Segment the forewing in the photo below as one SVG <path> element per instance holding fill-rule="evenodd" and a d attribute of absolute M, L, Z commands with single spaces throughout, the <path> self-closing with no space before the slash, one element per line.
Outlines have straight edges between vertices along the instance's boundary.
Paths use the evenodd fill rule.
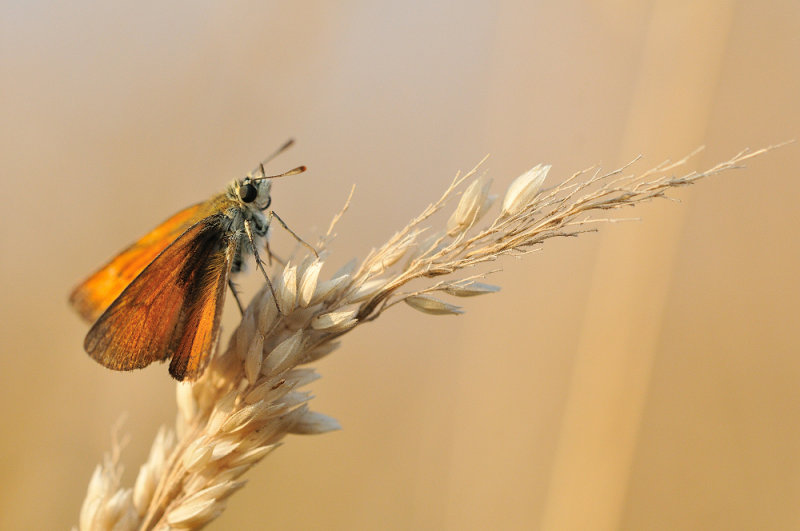
<path fill-rule="evenodd" d="M 138 275 L 166 248 L 191 226 L 203 219 L 207 213 L 207 201 L 189 207 L 172 216 L 118 255 L 73 290 L 69 300 L 81 316 L 89 322 L 94 322 Z"/>
<path fill-rule="evenodd" d="M 212 344 L 218 330 L 219 312 L 224 296 L 224 287 L 230 267 L 233 237 L 223 225 L 224 214 L 218 214 L 204 219 L 189 228 L 150 263 L 122 292 L 98 319 L 87 334 L 84 345 L 87 353 L 104 366 L 118 370 L 129 370 L 143 367 L 153 362 L 167 359 L 176 354 L 182 359 L 186 354 L 204 356 L 210 351 L 200 351 L 200 345 Z M 186 361 L 183 374 L 195 374 L 202 369 L 204 359 Z"/>
<path fill-rule="evenodd" d="M 191 294 L 187 301 L 184 328 L 181 333 L 169 367 L 170 374 L 177 380 L 194 380 L 201 375 L 216 344 L 219 331 L 219 325 L 231 266 L 235 249 L 234 238 L 230 236 L 227 241 L 195 275 Z"/>

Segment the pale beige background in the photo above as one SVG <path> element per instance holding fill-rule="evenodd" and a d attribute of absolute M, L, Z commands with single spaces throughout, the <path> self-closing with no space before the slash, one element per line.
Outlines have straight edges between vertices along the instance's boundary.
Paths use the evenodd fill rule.
<path fill-rule="evenodd" d="M 498 191 L 535 162 L 553 163 L 553 181 L 599 161 L 609 169 L 645 153 L 641 169 L 707 144 L 697 163 L 705 167 L 746 147 L 757 147 L 800 136 L 800 2 L 775 1 L 367 2 L 28 2 L 8 0 L 0 6 L 0 183 L 2 189 L 0 350 L 0 529 L 63 529 L 75 522 L 92 469 L 109 446 L 110 427 L 125 411 L 131 440 L 123 455 L 130 485 L 158 426 L 174 418 L 173 386 L 163 366 L 128 374 L 110 373 L 86 357 L 81 347 L 85 327 L 65 304 L 70 288 L 111 255 L 177 209 L 214 193 L 291 135 L 299 144 L 273 166 L 277 171 L 305 162 L 310 172 L 275 185 L 274 206 L 300 234 L 311 235 L 324 228 L 354 182 L 359 187 L 334 249 L 339 264 L 381 242 L 439 193 L 458 169 L 467 169 L 487 153 Z M 604 226 L 601 234 L 554 242 L 524 261 L 504 261 L 497 295 L 466 301 L 467 314 L 457 318 L 424 316 L 402 306 L 348 337 L 344 348 L 318 366 L 324 378 L 313 385 L 315 408 L 339 418 L 344 430 L 320 437 L 293 437 L 256 469 L 214 529 L 800 529 L 800 385 L 798 197 L 800 193 L 800 149 L 796 144 L 752 162 L 748 167 L 679 192 L 680 203 L 648 204 L 634 212 L 643 222 Z"/>

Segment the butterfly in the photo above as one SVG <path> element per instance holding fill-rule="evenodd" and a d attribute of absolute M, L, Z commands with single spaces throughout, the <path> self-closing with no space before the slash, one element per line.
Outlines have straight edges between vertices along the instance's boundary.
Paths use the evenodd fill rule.
<path fill-rule="evenodd" d="M 131 370 L 145 367 L 153 362 L 170 360 L 169 373 L 177 380 L 195 380 L 202 374 L 217 339 L 226 289 L 230 286 L 241 311 L 242 307 L 231 280 L 232 275 L 242 270 L 245 256 L 253 253 L 257 266 L 265 277 L 277 307 L 277 298 L 258 252 L 259 244 L 263 242 L 268 255 L 267 235 L 272 219 L 277 219 L 296 239 L 316 252 L 293 232 L 273 210 L 265 213 L 271 204 L 271 179 L 302 173 L 306 168 L 301 166 L 279 175 L 266 176 L 263 165 L 292 144 L 291 139 L 243 179 L 232 181 L 223 192 L 178 212 L 124 250 L 73 290 L 68 300 L 82 317 L 93 324 L 86 336 L 84 346 L 87 353 L 100 364 L 115 370 Z"/>

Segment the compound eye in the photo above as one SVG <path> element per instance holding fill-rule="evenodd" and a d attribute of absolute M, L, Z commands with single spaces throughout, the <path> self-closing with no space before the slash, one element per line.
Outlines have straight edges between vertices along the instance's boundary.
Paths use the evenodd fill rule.
<path fill-rule="evenodd" d="M 258 194 L 256 187 L 252 183 L 248 183 L 241 186 L 238 191 L 240 199 L 245 203 L 249 203 L 253 202 L 256 198 Z"/>

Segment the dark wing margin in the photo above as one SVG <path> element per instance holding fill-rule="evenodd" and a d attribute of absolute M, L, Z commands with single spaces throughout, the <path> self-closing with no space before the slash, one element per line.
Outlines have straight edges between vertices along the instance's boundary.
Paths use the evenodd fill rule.
<path fill-rule="evenodd" d="M 224 225 L 224 214 L 215 214 L 193 225 L 157 256 L 122 292 L 97 320 L 86 336 L 84 347 L 91 357 L 106 367 L 117 370 L 130 370 L 144 367 L 153 362 L 174 358 L 169 371 L 178 380 L 196 378 L 202 372 L 216 340 L 226 285 L 235 248 L 233 236 Z"/>

